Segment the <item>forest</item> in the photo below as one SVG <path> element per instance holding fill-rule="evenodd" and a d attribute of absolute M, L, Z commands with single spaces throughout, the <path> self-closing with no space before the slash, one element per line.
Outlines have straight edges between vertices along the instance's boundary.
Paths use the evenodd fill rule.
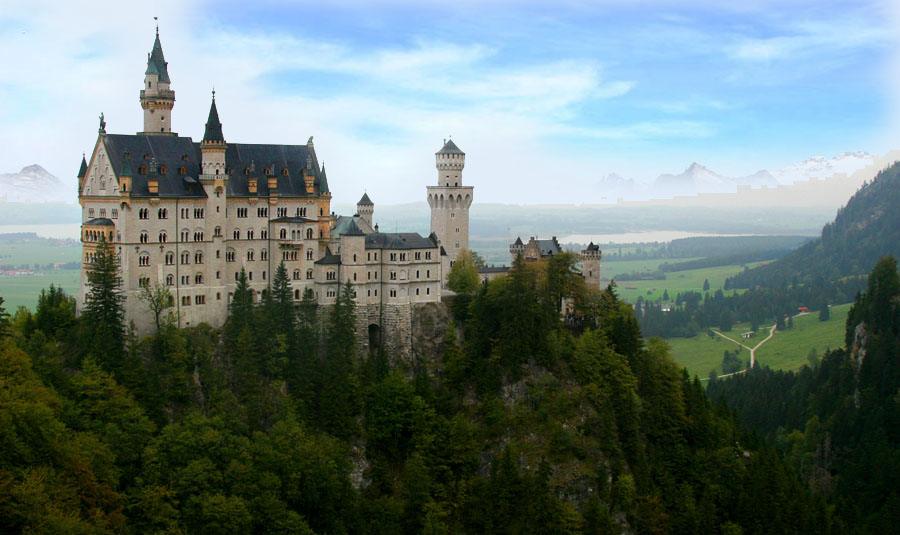
<path fill-rule="evenodd" d="M 711 403 L 700 384 L 672 362 L 664 341 L 645 341 L 631 307 L 617 300 L 614 287 L 601 291 L 587 290 L 576 272 L 576 257 L 565 254 L 540 263 L 517 263 L 508 275 L 483 286 L 472 276 L 474 261 L 457 261 L 450 280 L 458 295 L 441 353 L 430 362 L 405 362 L 377 350 L 361 358 L 356 351 L 352 286 L 347 283 L 337 304 L 320 311 L 309 296 L 295 309 L 284 269 L 279 270 L 263 303 L 254 304 L 242 277 L 224 329 L 201 325 L 179 330 L 165 307 L 159 308 L 157 332 L 141 339 L 123 322 L 121 286 L 112 249 L 103 244 L 90 270 L 87 307 L 76 317 L 73 298 L 55 287 L 42 292 L 37 309 L 0 314 L 0 523 L 12 533 L 426 533 L 430 534 L 599 533 L 849 533 L 822 495 L 806 487 L 795 469 L 754 432 L 743 429 L 725 405 Z M 558 314 L 560 300 L 573 295 L 584 319 L 577 325 L 563 325 Z"/>
<path fill-rule="evenodd" d="M 734 409 L 740 420 L 751 427 L 781 452 L 784 457 L 800 474 L 807 486 L 826 498 L 837 517 L 860 533 L 892 533 L 900 521 L 900 492 L 896 483 L 900 472 L 900 317 L 900 279 L 895 258 L 887 257 L 878 262 L 869 277 L 866 291 L 858 295 L 847 319 L 845 347 L 827 353 L 796 373 L 755 368 L 747 373 L 711 383 L 707 391 L 711 398 L 724 401 Z"/>

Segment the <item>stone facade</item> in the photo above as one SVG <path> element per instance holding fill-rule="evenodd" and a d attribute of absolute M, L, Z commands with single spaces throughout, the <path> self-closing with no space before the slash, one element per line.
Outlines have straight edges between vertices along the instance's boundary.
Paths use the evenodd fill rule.
<path fill-rule="evenodd" d="M 427 186 L 427 197 L 431 212 L 431 233 L 437 237 L 438 243 L 444 250 L 442 283 L 445 287 L 450 268 L 460 252 L 469 248 L 468 238 L 469 234 L 469 208 L 473 200 L 473 186 L 463 186 L 462 173 L 465 163 L 465 153 L 460 150 L 452 140 L 445 140 L 444 145 L 435 155 L 438 174 L 438 186 Z"/>

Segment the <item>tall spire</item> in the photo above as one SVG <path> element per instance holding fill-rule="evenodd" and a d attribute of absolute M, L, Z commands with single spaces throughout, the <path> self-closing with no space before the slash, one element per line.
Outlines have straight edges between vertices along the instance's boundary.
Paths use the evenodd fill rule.
<path fill-rule="evenodd" d="M 213 88 L 212 95 L 212 100 L 207 123 L 206 124 L 205 133 L 202 141 L 207 143 L 216 142 L 225 142 L 222 129 L 222 125 L 219 119 L 215 99 L 215 91 Z"/>
<path fill-rule="evenodd" d="M 87 163 L 85 158 L 85 154 L 83 152 L 83 156 L 79 171 L 77 177 L 78 179 L 84 178 L 87 172 Z"/>
<path fill-rule="evenodd" d="M 145 74 L 158 74 L 158 82 L 170 83 L 169 76 L 167 70 L 167 63 L 165 60 L 159 36 L 159 29 L 157 24 L 155 40 L 151 53 L 148 56 L 148 64 Z"/>

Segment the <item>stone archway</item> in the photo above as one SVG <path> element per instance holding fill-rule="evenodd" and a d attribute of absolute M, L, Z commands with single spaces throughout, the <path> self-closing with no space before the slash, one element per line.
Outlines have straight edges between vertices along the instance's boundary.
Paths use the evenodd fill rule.
<path fill-rule="evenodd" d="M 374 354 L 381 346 L 382 336 L 382 331 L 380 326 L 374 323 L 368 325 L 368 345 L 370 354 Z"/>

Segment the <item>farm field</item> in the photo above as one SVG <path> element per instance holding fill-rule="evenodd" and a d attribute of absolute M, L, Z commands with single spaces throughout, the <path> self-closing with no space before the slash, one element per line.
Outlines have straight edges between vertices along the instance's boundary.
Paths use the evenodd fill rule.
<path fill-rule="evenodd" d="M 721 374 L 721 367 L 724 351 L 733 351 L 741 347 L 719 336 L 711 338 L 704 332 L 692 338 L 673 338 L 665 340 L 670 344 L 672 358 L 680 365 L 686 368 L 692 377 L 696 375 L 702 379 L 708 377 L 711 370 L 715 370 L 717 374 Z M 747 323 L 733 325 L 732 331 L 723 334 L 733 339 L 740 340 L 740 334 L 749 330 L 751 326 Z M 749 361 L 750 355 L 749 350 L 741 348 L 740 358 L 745 361 Z M 751 348 L 763 338 L 756 337 L 744 344 Z"/>
<path fill-rule="evenodd" d="M 665 291 L 668 290 L 669 298 L 673 301 L 678 293 L 688 291 L 703 292 L 703 284 L 705 280 L 709 281 L 711 293 L 723 288 L 726 279 L 743 271 L 744 267 L 740 265 L 731 265 L 667 273 L 665 280 L 627 281 L 617 281 L 617 291 L 622 298 L 629 302 L 635 302 L 639 296 L 647 300 L 654 301 L 663 297 Z M 746 264 L 750 267 L 758 266 L 758 263 Z M 733 291 L 729 290 L 729 294 Z"/>
<path fill-rule="evenodd" d="M 756 351 L 757 364 L 779 370 L 797 370 L 805 364 L 811 349 L 815 349 L 820 358 L 826 350 L 842 347 L 844 339 L 844 327 L 850 304 L 832 306 L 830 319 L 826 322 L 819 322 L 818 311 L 793 319 L 794 328 L 780 332 L 776 332 L 775 336 Z M 686 368 L 691 376 L 695 375 L 704 380 L 712 369 L 721 375 L 721 364 L 724 351 L 732 351 L 739 346 L 718 336 L 712 339 L 704 332 L 692 338 L 674 338 L 666 340 L 670 345 L 672 358 L 680 365 Z M 735 324 L 732 331 L 723 334 L 740 342 L 740 334 L 749 330 L 749 324 Z M 742 343 L 749 347 L 753 347 L 766 337 L 771 323 L 761 327 L 758 336 Z M 739 357 L 743 360 L 749 360 L 749 351 L 743 348 Z"/>
<path fill-rule="evenodd" d="M 25 306 L 33 311 L 37 304 L 39 294 L 42 289 L 48 288 L 51 284 L 62 287 L 68 294 L 74 295 L 78 292 L 80 270 L 55 270 L 44 273 L 39 273 L 32 276 L 12 277 L 0 277 L 0 297 L 4 297 L 4 307 L 11 315 L 20 306 Z"/>
<path fill-rule="evenodd" d="M 851 303 L 832 307 L 829 321 L 823 322 L 818 321 L 818 311 L 793 319 L 793 328 L 778 333 L 756 352 L 756 357 L 760 365 L 782 370 L 795 370 L 801 368 L 807 361 L 807 357 L 811 349 L 815 349 L 820 358 L 827 349 L 839 348 L 844 346 L 845 324 Z"/>

